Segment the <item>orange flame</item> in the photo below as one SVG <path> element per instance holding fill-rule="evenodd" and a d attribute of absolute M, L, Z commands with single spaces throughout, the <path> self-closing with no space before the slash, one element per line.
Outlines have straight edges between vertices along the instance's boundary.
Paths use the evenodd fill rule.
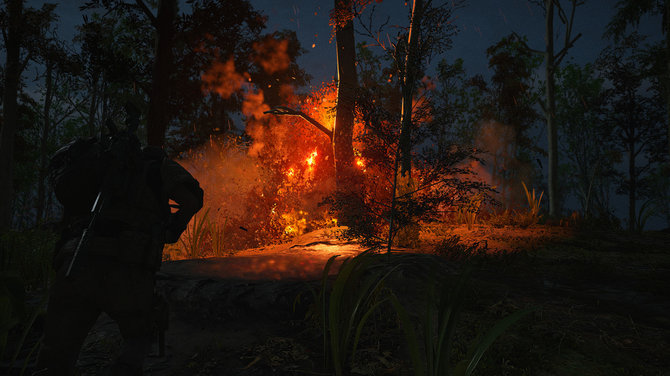
<path fill-rule="evenodd" d="M 316 161 L 316 157 L 318 156 L 317 149 L 315 149 L 306 160 L 307 165 L 311 168 L 312 167 L 314 166 Z"/>
<path fill-rule="evenodd" d="M 355 160 L 355 164 L 364 171 L 365 171 L 365 167 L 366 167 L 364 159 L 357 157 Z"/>

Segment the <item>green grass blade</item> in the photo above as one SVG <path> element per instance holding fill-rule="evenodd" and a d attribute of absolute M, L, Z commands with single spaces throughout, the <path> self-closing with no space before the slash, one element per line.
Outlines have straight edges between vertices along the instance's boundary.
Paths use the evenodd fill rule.
<path fill-rule="evenodd" d="M 497 338 L 512 325 L 528 314 L 537 309 L 535 308 L 529 308 L 518 311 L 506 317 L 497 323 L 480 341 L 474 349 L 474 352 L 466 369 L 464 376 L 471 376 L 484 353 Z"/>
<path fill-rule="evenodd" d="M 328 313 L 329 328 L 332 360 L 335 370 L 336 375 L 343 375 L 343 370 L 342 366 L 343 360 L 341 351 L 342 347 L 341 324 L 342 320 L 341 313 L 343 309 L 343 300 L 345 289 L 350 276 L 354 272 L 356 265 L 356 261 L 352 261 L 348 258 L 343 264 L 334 282 L 329 302 Z"/>
<path fill-rule="evenodd" d="M 450 297 L 450 291 L 446 286 L 442 285 L 441 307 L 438 312 L 439 328 L 437 339 L 437 347 L 435 351 L 435 375 L 442 374 L 443 365 L 447 363 L 451 345 L 451 339 L 455 330 L 456 325 L 460 311 L 463 305 L 465 287 L 470 278 L 471 273 L 471 269 L 466 269 L 460 277 L 456 286 Z"/>
<path fill-rule="evenodd" d="M 420 354 L 419 346 L 415 330 L 413 326 L 413 323 L 405 309 L 399 301 L 397 297 L 394 293 L 390 292 L 389 294 L 389 298 L 399 318 L 406 337 L 410 354 L 410 358 L 412 362 L 415 376 L 426 376 L 426 366 L 422 360 Z"/>
<path fill-rule="evenodd" d="M 435 349 L 433 341 L 433 324 L 432 303 L 435 299 L 435 287 L 432 283 L 428 285 L 425 306 L 426 306 L 424 322 L 423 324 L 424 330 L 424 341 L 426 357 L 426 363 L 428 366 L 428 375 L 434 375 L 435 371 L 433 367 L 435 354 Z M 433 273 L 433 277 L 435 277 L 435 273 Z"/>
<path fill-rule="evenodd" d="M 353 341 L 352 356 L 356 353 L 357 348 L 360 338 L 362 331 L 370 315 L 381 305 L 390 299 L 386 298 L 376 303 L 369 308 L 361 318 L 357 326 L 355 336 Z"/>
<path fill-rule="evenodd" d="M 341 255 L 335 255 L 330 257 L 324 267 L 321 284 L 321 289 L 315 301 L 320 309 L 320 317 L 323 339 L 324 361 L 327 365 L 328 357 L 329 328 L 327 324 L 328 303 L 326 297 L 327 284 L 329 272 L 336 258 Z"/>

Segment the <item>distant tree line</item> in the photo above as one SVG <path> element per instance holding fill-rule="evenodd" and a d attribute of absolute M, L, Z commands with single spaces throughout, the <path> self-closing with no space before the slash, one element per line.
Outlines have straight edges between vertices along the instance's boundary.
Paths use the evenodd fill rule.
<path fill-rule="evenodd" d="M 334 0 L 332 19 L 338 51 L 338 105 L 332 146 L 342 167 L 337 169 L 337 179 L 359 189 L 382 189 L 378 186 L 364 186 L 352 165 L 357 154 L 394 168 L 392 198 L 405 198 L 432 184 L 438 175 L 426 170 L 412 177 L 412 166 L 477 161 L 498 193 L 497 197 L 504 207 L 518 207 L 522 182 L 548 190 L 550 215 L 564 215 L 569 197 L 577 198 L 580 215 L 614 226 L 613 194 L 628 195 L 627 229 L 640 231 L 651 214 L 670 220 L 669 62 L 668 1 L 621 1 L 605 35 L 611 42 L 594 61 L 581 66 L 570 59 L 570 51 L 579 48 L 579 32 L 572 29 L 572 20 L 579 15 L 580 2 L 552 0 L 537 2 L 547 16 L 546 29 L 536 31 L 553 41 L 554 19 L 562 21 L 566 32 L 559 50 L 548 44 L 542 51 L 530 47 L 525 36 L 514 34 L 503 37 L 487 49 L 491 78 L 470 74 L 463 59 L 448 56 L 456 30 L 448 22 L 466 2 L 413 0 L 409 24 L 386 42 L 366 15 L 387 5 L 360 0 Z M 191 0 L 180 10 L 176 0 L 147 1 L 95 0 L 81 6 L 83 20 L 71 42 L 59 37 L 56 4 L 45 4 L 40 8 L 28 7 L 23 0 L 4 0 L 0 15 L 4 60 L 2 68 L 2 113 L 0 137 L 0 229 L 29 228 L 53 221 L 59 210 L 46 184 L 49 158 L 59 146 L 76 137 L 99 136 L 107 119 L 123 122 L 123 104 L 131 100 L 146 114 L 140 131 L 145 143 L 163 146 L 172 157 L 203 144 L 212 136 L 245 135 L 241 117 L 244 99 L 240 87 L 233 87 L 227 96 L 205 88 L 202 75 L 215 65 L 245 74 L 241 78 L 262 89 L 268 108 L 287 104 L 282 85 L 303 88 L 310 78 L 295 60 L 304 52 L 292 30 L 265 33 L 267 18 L 247 1 Z M 276 71 L 264 69 L 259 44 L 287 40 L 288 68 Z M 634 29 L 644 13 L 663 14 L 663 42 L 647 43 Z M 353 138 L 354 117 L 366 126 L 360 139 Z M 538 140 L 546 125 L 547 144 Z M 402 220 L 411 225 L 412 215 Z"/>

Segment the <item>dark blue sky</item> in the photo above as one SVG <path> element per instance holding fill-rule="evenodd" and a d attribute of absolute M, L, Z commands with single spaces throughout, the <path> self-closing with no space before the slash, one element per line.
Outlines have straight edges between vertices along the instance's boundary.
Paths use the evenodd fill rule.
<path fill-rule="evenodd" d="M 455 22 L 460 31 L 454 40 L 453 48 L 445 54 L 446 59 L 464 58 L 467 71 L 472 74 L 479 73 L 487 75 L 488 70 L 485 49 L 513 31 L 528 36 L 530 46 L 542 50 L 544 43 L 544 17 L 541 9 L 526 0 L 469 0 L 464 7 L 454 12 Z M 331 31 L 327 21 L 334 0 L 250 0 L 254 7 L 268 16 L 267 32 L 284 29 L 295 30 L 302 45 L 308 51 L 298 62 L 313 78 L 313 86 L 329 80 L 336 74 L 335 50 L 334 41 L 329 43 Z M 570 52 L 568 58 L 573 58 L 580 63 L 592 61 L 608 42 L 602 39 L 602 35 L 614 12 L 615 0 L 588 0 L 577 9 L 573 34 L 580 33 L 584 34 Z M 376 14 L 381 18 L 391 17 L 390 25 L 408 25 L 408 16 L 412 1 L 385 0 L 377 6 Z M 61 1 L 58 8 L 61 19 L 60 35 L 69 40 L 74 32 L 74 25 L 81 23 L 82 18 L 78 8 L 81 1 Z M 660 39 L 660 17 L 646 17 L 641 21 L 640 30 L 654 39 Z M 40 6 L 44 1 L 30 0 L 29 5 Z M 558 46 L 562 46 L 562 32 L 557 32 Z M 388 33 L 392 38 L 396 31 L 388 26 Z M 363 41 L 363 37 L 357 36 L 357 41 Z"/>
<path fill-rule="evenodd" d="M 486 75 L 488 71 L 486 49 L 513 31 L 528 36 L 530 46 L 537 49 L 544 49 L 544 16 L 542 10 L 526 0 L 469 0 L 464 7 L 454 11 L 455 23 L 460 31 L 454 40 L 453 48 L 445 54 L 445 58 L 452 60 L 459 57 L 464 59 L 466 68 L 470 74 L 479 73 Z M 251 0 L 256 8 L 263 11 L 269 17 L 267 30 L 272 31 L 285 28 L 296 30 L 301 43 L 309 52 L 302 57 L 300 61 L 302 67 L 314 77 L 313 84 L 317 85 L 324 80 L 330 80 L 336 71 L 334 42 L 329 44 L 330 30 L 328 23 L 328 14 L 333 5 L 333 1 L 292 0 L 279 2 L 274 0 Z M 609 42 L 602 39 L 603 32 L 614 12 L 615 0 L 587 0 L 585 4 L 577 8 L 573 35 L 582 32 L 582 37 L 578 40 L 568 57 L 582 63 L 594 60 L 599 52 Z M 384 0 L 377 8 L 376 15 L 391 17 L 391 24 L 408 26 L 408 16 L 411 5 L 411 0 L 406 6 L 404 0 Z M 647 17 L 641 21 L 640 30 L 656 39 L 660 38 L 660 17 Z M 563 30 L 556 33 L 558 40 L 557 49 L 562 46 Z M 388 27 L 388 32 L 392 38 L 396 32 L 392 27 Z M 364 39 L 357 35 L 357 42 Z M 556 24 L 561 25 L 557 19 Z"/>

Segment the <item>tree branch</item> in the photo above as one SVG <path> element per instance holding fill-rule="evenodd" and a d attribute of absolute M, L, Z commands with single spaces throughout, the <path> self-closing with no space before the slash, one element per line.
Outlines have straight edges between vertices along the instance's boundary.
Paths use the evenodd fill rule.
<path fill-rule="evenodd" d="M 270 114 L 280 116 L 297 116 L 302 118 L 314 126 L 328 136 L 332 143 L 333 136 L 333 132 L 317 121 L 308 115 L 301 111 L 295 110 L 285 106 L 275 106 L 271 110 L 263 112 L 266 114 Z"/>
<path fill-rule="evenodd" d="M 151 23 L 154 27 L 158 27 L 158 22 L 157 18 L 151 11 L 144 2 L 143 0 L 136 0 L 136 4 L 139 9 L 148 17 Z"/>
<path fill-rule="evenodd" d="M 555 55 L 555 64 L 557 67 L 565 56 L 566 56 L 567 52 L 582 35 L 580 32 L 574 39 L 564 46 L 564 47 L 559 53 Z"/>
<path fill-rule="evenodd" d="M 523 49 L 527 51 L 528 52 L 530 52 L 538 54 L 544 54 L 545 52 L 543 51 L 534 49 L 529 46 L 528 45 L 516 32 L 512 32 L 512 34 L 516 39 L 518 42 L 522 44 Z"/>
<path fill-rule="evenodd" d="M 562 23 L 565 24 L 567 24 L 568 23 L 567 16 L 562 6 L 561 5 L 560 0 L 553 0 L 553 3 L 556 7 L 558 11 L 559 18 L 560 18 Z M 573 2 L 573 10 L 574 8 L 574 0 Z"/>

